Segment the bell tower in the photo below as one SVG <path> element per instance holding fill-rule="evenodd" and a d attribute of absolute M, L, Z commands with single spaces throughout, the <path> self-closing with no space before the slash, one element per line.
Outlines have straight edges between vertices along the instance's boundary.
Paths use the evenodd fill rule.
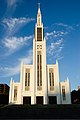
<path fill-rule="evenodd" d="M 40 2 L 38 5 L 37 21 L 37 22 L 35 26 L 35 33 L 33 43 L 33 58 L 34 72 L 35 70 L 34 75 L 34 85 L 35 83 L 34 88 L 35 86 L 34 90 L 35 89 L 36 96 L 40 96 L 40 94 L 43 98 L 43 104 L 47 104 L 47 97 L 46 99 L 47 95 L 47 86 L 46 71 L 46 43 L 43 32 L 43 26 L 41 13 L 40 6 Z"/>
<path fill-rule="evenodd" d="M 38 9 L 37 18 L 37 22 L 35 28 L 35 41 L 39 41 L 37 42 L 43 41 L 44 37 L 43 32 L 43 26 L 41 12 L 40 7 L 40 3 L 38 3 Z"/>

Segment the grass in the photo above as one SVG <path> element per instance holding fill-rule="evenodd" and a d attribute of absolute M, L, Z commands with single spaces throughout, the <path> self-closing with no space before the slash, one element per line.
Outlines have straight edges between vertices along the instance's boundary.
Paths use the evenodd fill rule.
<path fill-rule="evenodd" d="M 0 104 L 0 108 L 1 108 L 6 105 L 4 104 Z"/>
<path fill-rule="evenodd" d="M 14 118 L 19 118 L 17 119 L 24 118 L 22 119 L 26 118 L 27 120 L 27 118 L 30 119 L 28 118 L 33 119 L 43 119 L 41 118 L 48 119 L 53 119 L 51 118 L 60 119 L 66 119 L 64 118 L 69 119 L 80 119 L 80 104 L 77 104 L 73 105 L 12 105 L 0 107 L 0 118 L 9 118 L 7 119 Z"/>

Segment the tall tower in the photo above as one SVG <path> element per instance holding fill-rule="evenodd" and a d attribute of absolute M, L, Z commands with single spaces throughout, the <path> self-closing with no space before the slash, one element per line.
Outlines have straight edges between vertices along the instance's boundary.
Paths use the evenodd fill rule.
<path fill-rule="evenodd" d="M 40 8 L 40 3 L 38 6 L 37 21 L 36 25 L 35 26 L 35 33 L 33 43 L 33 58 L 34 74 L 34 88 L 35 86 L 34 91 L 36 94 L 33 96 L 36 97 L 35 102 L 37 102 L 37 98 L 40 96 L 44 97 L 43 98 L 43 104 L 47 104 L 47 86 L 46 71 L 46 42 L 44 36 L 42 18 Z"/>

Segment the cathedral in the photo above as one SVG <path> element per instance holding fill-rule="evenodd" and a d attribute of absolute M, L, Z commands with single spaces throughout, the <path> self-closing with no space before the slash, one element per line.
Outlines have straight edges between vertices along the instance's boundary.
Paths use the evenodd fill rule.
<path fill-rule="evenodd" d="M 35 26 L 35 32 L 33 40 L 33 63 L 31 65 L 25 64 L 22 62 L 21 61 L 20 74 L 20 82 L 13 82 L 15 81 L 11 79 L 10 84 L 9 99 L 9 103 L 16 104 L 71 104 L 70 86 L 68 78 L 63 82 L 60 82 L 59 73 L 59 67 L 58 62 L 56 59 L 56 64 L 47 64 L 46 61 L 46 41 L 44 35 L 44 29 L 42 21 L 41 11 L 40 8 L 40 4 L 38 7 L 37 20 L 37 22 Z"/>

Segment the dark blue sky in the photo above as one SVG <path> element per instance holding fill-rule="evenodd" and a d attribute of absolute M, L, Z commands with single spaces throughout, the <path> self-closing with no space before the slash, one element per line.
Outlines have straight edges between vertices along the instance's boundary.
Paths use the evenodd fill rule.
<path fill-rule="evenodd" d="M 9 86 L 10 78 L 13 77 L 14 81 L 19 81 L 19 77 L 20 63 L 23 59 L 24 63 L 28 64 L 32 63 L 32 48 L 34 32 L 34 29 L 36 21 L 37 11 L 38 7 L 37 3 L 41 3 L 41 7 L 42 19 L 44 27 L 44 31 L 47 45 L 47 63 L 50 64 L 56 63 L 55 62 L 57 58 L 59 60 L 60 80 L 60 81 L 64 81 L 68 76 L 69 80 L 70 78 L 71 90 L 76 89 L 77 89 L 78 85 L 80 85 L 80 52 L 79 54 L 80 48 L 80 0 L 0 0 L 0 83 L 7 83 Z"/>

